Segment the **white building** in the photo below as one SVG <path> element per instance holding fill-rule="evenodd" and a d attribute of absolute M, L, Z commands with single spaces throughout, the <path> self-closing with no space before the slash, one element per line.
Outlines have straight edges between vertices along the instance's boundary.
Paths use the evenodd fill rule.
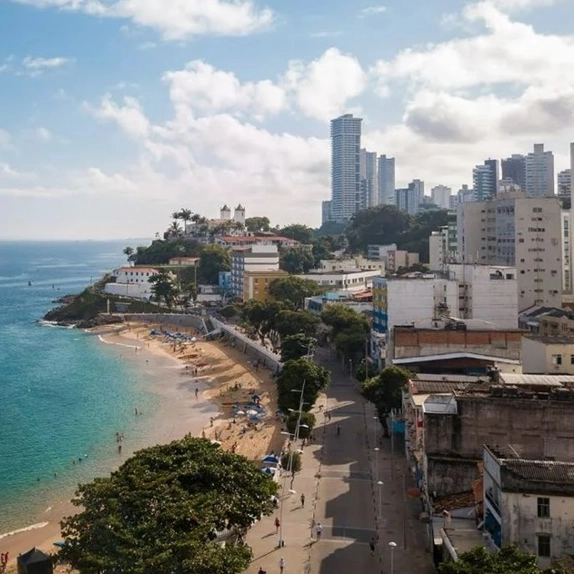
<path fill-rule="evenodd" d="M 429 239 L 429 267 L 431 271 L 444 271 L 449 260 L 448 247 L 448 229 L 446 227 L 438 231 L 433 231 Z"/>
<path fill-rule="evenodd" d="M 563 292 L 572 292 L 571 254 L 571 241 L 570 237 L 571 221 L 571 211 L 561 210 L 561 217 L 562 247 L 563 248 L 562 263 L 562 286 Z"/>
<path fill-rule="evenodd" d="M 381 154 L 378 159 L 378 204 L 382 204 L 395 205 L 395 158 L 391 158 Z"/>
<path fill-rule="evenodd" d="M 572 173 L 571 169 L 567 169 L 558 173 L 557 178 L 557 194 L 562 198 L 571 198 L 571 189 L 572 179 L 571 175 Z"/>
<path fill-rule="evenodd" d="M 394 326 L 416 324 L 421 322 L 425 323 L 443 317 L 456 316 L 458 308 L 459 289 L 456 281 L 438 277 L 432 273 L 419 278 L 405 279 L 398 278 L 386 280 L 386 309 L 380 309 L 382 315 L 386 315 L 387 331 L 391 330 Z M 378 311 L 378 303 L 373 299 L 374 311 Z"/>
<path fill-rule="evenodd" d="M 431 198 L 433 203 L 437 205 L 443 209 L 450 209 L 450 200 L 452 192 L 451 188 L 443 185 L 439 185 L 431 188 Z"/>
<path fill-rule="evenodd" d="M 522 338 L 522 353 L 523 373 L 528 374 L 544 374 L 561 375 L 563 374 L 574 375 L 574 338 L 566 336 L 544 336 L 530 335 Z"/>
<path fill-rule="evenodd" d="M 463 262 L 516 267 L 517 271 L 520 311 L 535 305 L 558 307 L 562 306 L 563 258 L 563 245 L 561 219 L 561 208 L 557 197 L 527 197 L 522 193 L 513 192 L 499 195 L 491 201 L 459 204 L 457 222 L 459 256 Z"/>
<path fill-rule="evenodd" d="M 298 276 L 304 279 L 308 279 L 315 282 L 320 286 L 332 290 L 352 292 L 362 291 L 372 286 L 373 278 L 380 275 L 380 270 L 338 270 L 332 271 L 324 270 L 312 270 L 304 274 Z"/>
<path fill-rule="evenodd" d="M 331 204 L 331 216 L 334 222 L 348 222 L 356 211 L 360 210 L 360 162 L 361 130 L 362 118 L 354 118 L 352 114 L 347 114 L 331 121 L 331 187 L 332 191 Z"/>
<path fill-rule="evenodd" d="M 375 260 L 378 259 L 382 260 L 386 259 L 389 251 L 397 251 L 397 246 L 394 242 L 393 244 L 383 245 L 367 245 L 367 258 Z"/>
<path fill-rule="evenodd" d="M 527 196 L 532 197 L 542 197 L 553 196 L 555 192 L 554 159 L 553 153 L 549 151 L 544 151 L 544 144 L 534 144 L 534 150 L 525 157 L 525 168 L 526 172 L 525 179 L 525 191 Z"/>
<path fill-rule="evenodd" d="M 451 264 L 446 267 L 449 278 L 458 282 L 459 289 L 458 308 L 458 318 L 474 325 L 479 322 L 491 328 L 506 329 L 518 329 L 518 285 L 515 267 L 485 265 Z"/>
<path fill-rule="evenodd" d="M 359 256 L 342 259 L 321 260 L 318 269 L 320 271 L 332 272 L 335 271 L 347 271 L 370 270 L 377 270 L 381 275 L 385 275 L 385 262 L 382 260 L 375 260 Z"/>
<path fill-rule="evenodd" d="M 115 277 L 115 282 L 106 283 L 103 291 L 109 294 L 139 299 L 149 299 L 152 295 L 152 285 L 149 281 L 150 277 L 158 273 L 160 269 L 149 267 L 122 267 L 114 270 L 111 276 Z"/>
<path fill-rule="evenodd" d="M 244 290 L 244 276 L 245 272 L 275 271 L 279 271 L 279 255 L 277 246 L 270 244 L 265 245 L 257 244 L 250 247 L 237 248 L 232 252 L 231 271 L 231 293 L 237 297 L 241 296 Z"/>
<path fill-rule="evenodd" d="M 515 543 L 521 551 L 538 556 L 538 564 L 543 568 L 548 568 L 553 560 L 572 553 L 574 539 L 574 463 L 544 460 L 542 454 L 538 460 L 521 458 L 519 448 L 511 445 L 503 449 L 489 446 L 484 446 L 483 465 L 484 531 L 497 548 Z"/>
<path fill-rule="evenodd" d="M 370 152 L 363 148 L 360 151 L 360 167 L 361 187 L 362 201 L 361 199 L 362 208 L 368 208 L 377 205 L 378 199 L 377 176 L 377 152 Z"/>

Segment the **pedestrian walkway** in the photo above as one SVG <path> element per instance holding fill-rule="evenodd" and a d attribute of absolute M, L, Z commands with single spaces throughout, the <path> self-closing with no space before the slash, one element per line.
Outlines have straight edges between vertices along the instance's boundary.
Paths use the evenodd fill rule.
<path fill-rule="evenodd" d="M 290 477 L 285 483 L 281 497 L 283 508 L 255 525 L 248 534 L 247 541 L 253 549 L 254 559 L 246 573 L 255 574 L 262 568 L 270 574 L 279 571 L 279 558 L 285 557 L 285 574 L 344 574 L 391 573 L 391 553 L 394 574 L 430 574 L 435 572 L 430 555 L 426 550 L 426 527 L 418 520 L 420 501 L 406 497 L 411 483 L 403 453 L 392 453 L 390 439 L 381 437 L 381 428 L 372 405 L 363 400 L 347 374 L 343 372 L 340 364 L 324 352 L 319 352 L 315 359 L 331 371 L 332 381 L 327 393 L 325 407 L 321 413 L 317 412 L 316 443 L 303 447 L 302 472 L 296 476 L 290 493 Z M 278 515 L 282 522 L 285 545 L 281 550 L 273 522 Z M 322 525 L 321 539 L 317 541 L 314 527 L 318 523 Z M 301 507 L 300 496 L 303 492 L 306 497 L 305 507 Z M 374 556 L 369 544 L 375 539 Z M 397 545 L 391 550 L 390 542 Z M 337 435 L 337 424 L 341 430 Z"/>

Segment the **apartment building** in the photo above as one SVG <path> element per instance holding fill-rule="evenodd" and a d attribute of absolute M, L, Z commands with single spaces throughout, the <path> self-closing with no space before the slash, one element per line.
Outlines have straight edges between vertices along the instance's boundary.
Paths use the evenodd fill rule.
<path fill-rule="evenodd" d="M 279 255 L 277 246 L 270 244 L 261 244 L 248 247 L 237 248 L 232 252 L 231 285 L 231 293 L 237 297 L 242 297 L 245 289 L 245 274 L 248 272 L 275 272 L 279 271 Z"/>
<path fill-rule="evenodd" d="M 457 219 L 459 254 L 463 262 L 516 267 L 517 272 L 519 311 L 535 305 L 561 306 L 562 300 L 563 265 L 563 244 L 560 203 L 556 197 L 527 197 L 523 192 L 502 193 L 490 201 L 459 204 Z"/>

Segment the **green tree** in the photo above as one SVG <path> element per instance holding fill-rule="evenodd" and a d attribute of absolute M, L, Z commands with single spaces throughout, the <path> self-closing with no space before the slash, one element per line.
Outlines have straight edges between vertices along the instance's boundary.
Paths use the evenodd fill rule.
<path fill-rule="evenodd" d="M 159 239 L 154 240 L 149 246 L 138 246 L 134 255 L 134 262 L 138 265 L 157 265 L 168 264 L 170 259 L 177 256 L 198 257 L 204 248 L 197 240 L 182 238 L 173 238 L 168 241 Z"/>
<path fill-rule="evenodd" d="M 362 315 L 356 312 L 352 309 L 342 304 L 333 304 L 327 306 L 323 311 L 321 315 L 321 320 L 327 325 L 331 327 L 333 339 L 336 339 L 337 335 L 345 330 L 362 331 L 365 337 L 369 332 L 370 328 L 367 319 Z"/>
<path fill-rule="evenodd" d="M 362 394 L 368 400 L 374 403 L 380 413 L 387 413 L 396 408 L 401 408 L 402 404 L 402 391 L 406 386 L 412 375 L 408 370 L 395 366 L 391 366 L 383 369 L 380 374 L 365 381 L 362 385 Z"/>
<path fill-rule="evenodd" d="M 290 360 L 295 360 L 304 357 L 314 350 L 315 343 L 315 339 L 307 336 L 301 333 L 281 338 L 281 361 L 285 363 Z"/>
<path fill-rule="evenodd" d="M 305 225 L 299 224 L 291 224 L 279 230 L 278 234 L 285 237 L 290 238 L 303 244 L 311 244 L 314 237 L 314 230 Z"/>
<path fill-rule="evenodd" d="M 179 213 L 179 218 L 183 223 L 183 227 L 185 231 L 188 223 L 192 220 L 193 215 L 192 211 L 188 209 L 182 208 Z"/>
<path fill-rule="evenodd" d="M 253 233 L 260 232 L 268 232 L 270 229 L 270 222 L 269 218 L 265 217 L 256 216 L 256 217 L 247 218 L 245 221 L 245 226 L 246 230 Z"/>
<path fill-rule="evenodd" d="M 545 570 L 539 569 L 536 556 L 522 552 L 515 546 L 511 545 L 502 548 L 498 553 L 491 552 L 482 547 L 477 547 L 462 554 L 456 562 L 443 563 L 439 570 L 440 574 L 563 574 L 562 568 L 550 568 Z"/>
<path fill-rule="evenodd" d="M 259 338 L 262 344 L 265 344 L 265 339 L 269 338 L 274 348 L 277 346 L 279 336 L 276 330 L 276 319 L 280 312 L 284 309 L 284 305 L 279 302 L 267 302 L 255 300 L 248 300 L 245 304 L 242 310 L 242 319 L 251 327 L 253 331 Z"/>
<path fill-rule="evenodd" d="M 280 249 L 280 268 L 290 274 L 301 274 L 305 273 L 314 267 L 315 261 L 311 250 L 299 247 L 295 247 L 293 248 L 284 248 Z"/>
<path fill-rule="evenodd" d="M 232 318 L 237 316 L 239 312 L 238 308 L 234 305 L 227 305 L 226 307 L 222 308 L 219 312 L 219 314 L 225 318 Z"/>
<path fill-rule="evenodd" d="M 201 251 L 198 270 L 200 281 L 207 284 L 217 284 L 219 280 L 219 271 L 231 271 L 231 259 L 228 250 L 218 245 L 208 245 Z"/>
<path fill-rule="evenodd" d="M 337 333 L 334 340 L 335 348 L 338 354 L 348 358 L 351 358 L 365 355 L 365 351 L 368 334 L 367 335 L 361 325 L 354 326 L 356 327 L 344 329 Z"/>
<path fill-rule="evenodd" d="M 150 277 L 149 281 L 152 285 L 151 289 L 152 291 L 152 295 L 151 299 L 155 301 L 159 304 L 163 301 L 170 311 L 178 295 L 178 290 L 170 274 L 166 270 L 162 269 Z"/>
<path fill-rule="evenodd" d="M 303 397 L 303 411 L 309 411 L 315 403 L 320 392 L 325 389 L 329 382 L 330 378 L 329 371 L 305 358 L 301 358 L 296 360 L 291 360 L 285 363 L 277 380 L 278 394 L 278 405 L 280 409 L 286 412 L 291 409 L 298 410 L 301 396 L 299 392 L 303 387 L 303 383 L 305 383 Z"/>
<path fill-rule="evenodd" d="M 302 334 L 311 338 L 316 334 L 320 319 L 314 315 L 306 311 L 298 311 L 284 310 L 279 312 L 275 319 L 275 329 L 279 334 L 281 338 L 294 335 Z"/>
<path fill-rule="evenodd" d="M 302 439 L 307 438 L 312 432 L 316 423 L 316 418 L 314 414 L 309 412 L 303 412 L 301 414 L 298 437 Z M 286 422 L 286 427 L 288 432 L 294 435 L 297 429 L 297 424 L 299 420 L 299 414 L 297 411 L 293 411 L 288 415 Z"/>
<path fill-rule="evenodd" d="M 402 233 L 409 229 L 412 223 L 412 219 L 410 215 L 396 207 L 391 205 L 382 205 L 359 211 L 354 215 L 350 224 L 346 230 L 346 234 L 349 244 L 349 249 L 353 252 L 365 252 L 368 244 L 389 244 L 398 241 Z"/>
<path fill-rule="evenodd" d="M 80 512 L 62 520 L 62 533 L 66 543 L 60 554 L 75 569 L 86 574 L 115 574 L 119 572 L 142 572 L 204 574 L 236 574 L 247 568 L 252 555 L 250 548 L 231 535 L 223 546 L 215 540 L 217 532 L 243 533 L 256 521 L 273 510 L 271 498 L 277 491 L 277 485 L 244 457 L 227 452 L 205 439 L 185 438 L 166 445 L 156 446 L 139 451 L 107 478 L 97 478 L 90 483 L 79 486 L 73 502 Z"/>
<path fill-rule="evenodd" d="M 135 252 L 133 248 L 129 246 L 128 246 L 124 248 L 123 253 L 127 258 L 128 263 L 132 264 L 134 260 L 134 256 Z"/>
<path fill-rule="evenodd" d="M 302 458 L 300 452 L 293 450 L 289 451 L 291 452 L 286 452 L 282 455 L 281 462 L 283 468 L 291 471 L 295 473 L 300 472 L 302 467 Z"/>
<path fill-rule="evenodd" d="M 289 303 L 296 311 L 304 307 L 305 298 L 321 294 L 323 290 L 317 283 L 311 280 L 293 276 L 274 279 L 269 285 L 268 292 L 275 300 Z"/>

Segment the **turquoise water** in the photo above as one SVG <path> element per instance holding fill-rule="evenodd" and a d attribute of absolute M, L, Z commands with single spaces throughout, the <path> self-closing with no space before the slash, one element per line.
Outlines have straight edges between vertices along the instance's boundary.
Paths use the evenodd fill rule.
<path fill-rule="evenodd" d="M 67 497 L 77 483 L 105 472 L 116 453 L 115 432 L 135 433 L 145 417 L 134 419 L 135 406 L 152 415 L 154 401 L 142 384 L 142 374 L 129 362 L 123 361 L 117 347 L 100 343 L 96 337 L 78 330 L 50 327 L 35 322 L 51 307 L 55 298 L 79 291 L 107 271 L 122 264 L 124 242 L 28 242 L 24 243 L 0 242 L 0 533 L 23 527 L 38 519 L 44 509 L 60 497 Z"/>

